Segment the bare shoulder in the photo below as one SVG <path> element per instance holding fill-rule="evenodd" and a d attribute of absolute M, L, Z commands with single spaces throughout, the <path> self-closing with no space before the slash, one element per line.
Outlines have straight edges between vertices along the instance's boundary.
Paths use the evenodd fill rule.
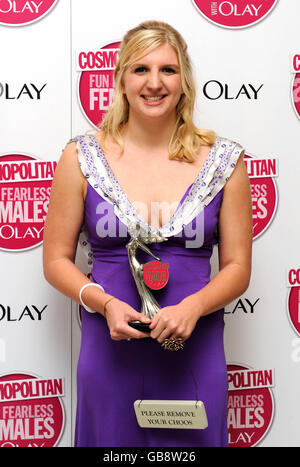
<path fill-rule="evenodd" d="M 234 190 L 238 190 L 242 188 L 243 186 L 247 191 L 249 190 L 249 186 L 250 184 L 246 166 L 244 162 L 244 150 L 242 150 L 239 156 L 234 169 L 224 187 L 224 193 Z"/>
<path fill-rule="evenodd" d="M 77 143 L 73 141 L 67 144 L 62 153 L 60 157 L 58 162 L 58 166 L 63 167 L 67 167 L 67 165 L 70 170 L 75 170 L 79 166 L 78 162 L 78 158 Z"/>
<path fill-rule="evenodd" d="M 76 143 L 72 142 L 67 145 L 60 156 L 55 172 L 51 188 L 50 199 L 47 215 L 45 222 L 44 239 L 44 257 L 47 261 L 64 257 L 74 260 L 78 237 L 84 216 L 84 191 L 83 191 L 85 179 L 79 166 L 77 155 Z"/>
<path fill-rule="evenodd" d="M 76 142 L 71 142 L 66 145 L 59 159 L 55 172 L 53 182 L 53 188 L 63 186 L 68 189 L 72 189 L 72 191 L 80 191 L 84 195 L 86 180 L 80 168 L 78 160 L 78 154 Z"/>
<path fill-rule="evenodd" d="M 234 169 L 233 170 L 224 186 L 223 194 L 223 198 L 220 210 L 219 222 L 221 232 L 222 230 L 224 239 L 226 236 L 225 231 L 229 239 L 231 234 L 234 239 L 233 231 L 239 232 L 243 231 L 245 235 L 245 238 L 251 238 L 252 220 L 252 210 L 251 195 L 250 182 L 244 160 L 244 151 L 242 150 L 239 156 Z"/>

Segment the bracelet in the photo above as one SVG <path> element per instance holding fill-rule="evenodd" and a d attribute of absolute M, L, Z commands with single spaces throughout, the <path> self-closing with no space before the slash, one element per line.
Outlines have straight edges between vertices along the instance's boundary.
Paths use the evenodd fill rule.
<path fill-rule="evenodd" d="M 116 297 L 112 297 L 110 298 L 105 302 L 103 311 L 105 312 L 103 312 L 105 319 L 106 317 L 106 311 L 107 313 L 106 307 L 109 302 L 115 298 Z"/>
<path fill-rule="evenodd" d="M 84 303 L 82 299 L 82 293 L 85 288 L 89 286 L 93 286 L 97 287 L 103 291 L 104 293 L 104 291 L 103 287 L 96 283 L 91 282 L 82 286 L 82 287 L 79 292 L 79 299 L 81 304 L 85 309 L 87 311 L 91 313 L 95 313 L 96 311 L 93 310 L 86 305 Z"/>

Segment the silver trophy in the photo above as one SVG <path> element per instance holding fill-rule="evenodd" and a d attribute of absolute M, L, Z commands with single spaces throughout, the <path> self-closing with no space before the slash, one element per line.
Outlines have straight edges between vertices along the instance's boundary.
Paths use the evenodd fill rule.
<path fill-rule="evenodd" d="M 128 253 L 129 262 L 133 277 L 141 300 L 141 312 L 150 319 L 152 319 L 160 309 L 159 305 L 146 284 L 143 275 L 143 265 L 137 260 L 136 255 L 137 249 L 141 249 L 155 259 L 156 261 L 161 262 L 160 258 L 153 254 L 140 237 L 134 236 L 126 246 Z M 130 326 L 143 332 L 151 332 L 148 324 L 137 321 L 133 321 L 128 323 Z"/>

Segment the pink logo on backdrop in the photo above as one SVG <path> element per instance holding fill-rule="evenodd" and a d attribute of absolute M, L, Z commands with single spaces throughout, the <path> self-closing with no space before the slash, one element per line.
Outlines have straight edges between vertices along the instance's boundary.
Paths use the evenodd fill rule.
<path fill-rule="evenodd" d="M 250 181 L 252 204 L 253 234 L 253 239 L 255 239 L 268 229 L 275 215 L 277 208 L 277 202 L 278 198 L 276 184 L 274 178 L 278 176 L 278 168 L 277 159 L 274 158 L 262 159 L 255 158 L 247 154 L 244 159 Z"/>
<path fill-rule="evenodd" d="M 271 388 L 274 386 L 274 372 L 272 369 L 254 370 L 249 368 L 244 365 L 231 365 L 227 365 L 228 383 L 227 422 L 229 447 L 253 447 L 257 445 L 267 433 L 270 428 L 274 414 L 274 402 Z"/>
<path fill-rule="evenodd" d="M 120 42 L 113 42 L 95 51 L 79 51 L 77 58 L 77 70 L 81 72 L 78 82 L 78 97 L 81 107 L 83 113 L 92 125 L 96 127 L 100 124 L 109 107 L 112 102 L 114 95 L 114 82 L 113 75 L 116 64 L 119 57 L 119 52 Z"/>
<path fill-rule="evenodd" d="M 56 161 L 44 161 L 36 159 L 32 156 L 21 154 L 0 155 L 0 249 L 8 251 L 21 251 L 32 248 L 42 243 L 45 219 L 48 209 L 52 181 L 57 163 Z"/>
<path fill-rule="evenodd" d="M 18 373 L 1 376 L 0 379 L 0 447 L 52 447 L 57 445 L 63 431 L 64 425 L 64 412 L 61 397 L 64 396 L 64 382 L 62 378 L 42 378 L 27 374 Z"/>
<path fill-rule="evenodd" d="M 204 16 L 205 18 L 222 27 L 235 28 L 243 28 L 255 24 L 264 18 L 274 7 L 278 0 L 253 0 L 250 2 L 246 0 L 233 0 L 229 1 L 217 0 L 193 0 L 196 7 Z"/>
<path fill-rule="evenodd" d="M 33 1 L 27 0 L 0 0 L 0 24 L 12 26 L 17 26 L 26 24 L 34 22 L 42 17 L 52 9 L 58 0 L 37 0 Z"/>
<path fill-rule="evenodd" d="M 294 75 L 294 77 L 292 85 L 292 102 L 296 113 L 299 118 L 300 118 L 300 54 L 296 54 L 292 56 L 292 72 Z"/>
<path fill-rule="evenodd" d="M 290 323 L 295 332 L 300 336 L 300 268 L 292 268 L 288 271 L 287 284 L 289 289 L 288 298 L 288 312 Z"/>

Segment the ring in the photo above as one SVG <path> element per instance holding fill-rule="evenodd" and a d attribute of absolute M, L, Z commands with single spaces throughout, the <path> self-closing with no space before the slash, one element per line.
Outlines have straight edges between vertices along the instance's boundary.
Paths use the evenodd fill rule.
<path fill-rule="evenodd" d="M 165 338 L 162 343 L 161 345 L 163 349 L 172 351 L 176 351 L 180 350 L 184 348 L 184 342 L 182 338 L 180 337 L 175 339 L 173 338 Z"/>

